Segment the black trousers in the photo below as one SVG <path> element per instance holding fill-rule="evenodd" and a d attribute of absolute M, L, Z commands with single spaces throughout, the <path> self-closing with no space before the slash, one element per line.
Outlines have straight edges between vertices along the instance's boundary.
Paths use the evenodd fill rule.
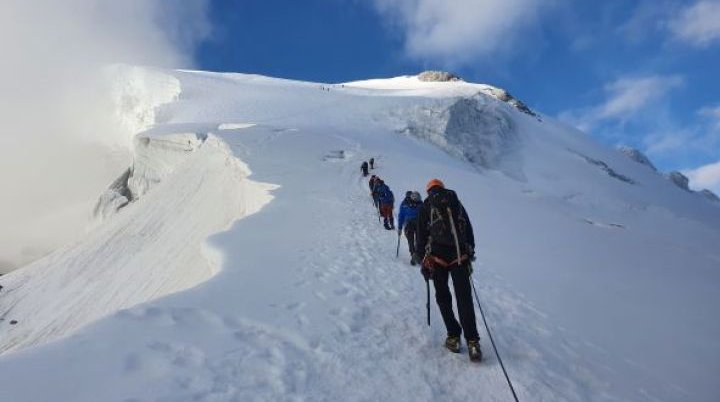
<path fill-rule="evenodd" d="M 404 223 L 404 233 L 406 237 L 410 254 L 413 255 L 416 253 L 416 242 L 417 224 L 417 220 L 412 220 Z"/>
<path fill-rule="evenodd" d="M 473 302 L 469 271 L 466 263 L 452 268 L 436 268 L 433 277 L 436 299 L 439 308 L 449 336 L 459 336 L 464 332 L 466 340 L 477 340 L 479 339 Z M 452 295 L 449 290 L 448 281 L 451 276 L 456 299 L 457 298 L 456 302 L 460 323 L 456 320 L 452 306 Z"/>

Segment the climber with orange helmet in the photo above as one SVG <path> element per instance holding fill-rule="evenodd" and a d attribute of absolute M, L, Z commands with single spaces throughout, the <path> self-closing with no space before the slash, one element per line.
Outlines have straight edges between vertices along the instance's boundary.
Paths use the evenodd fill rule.
<path fill-rule="evenodd" d="M 426 189 L 428 195 L 418 213 L 416 248 L 416 261 L 422 261 L 421 271 L 426 280 L 433 280 L 437 303 L 447 330 L 446 348 L 456 353 L 460 353 L 460 336 L 464 333 L 471 361 L 478 361 L 482 359 L 471 290 L 471 262 L 474 258 L 474 235 L 468 214 L 454 191 L 445 188 L 444 183 L 438 179 L 433 179 L 428 182 Z M 452 305 L 452 297 L 448 284 L 450 277 L 452 280 L 460 323 L 455 317 Z"/>

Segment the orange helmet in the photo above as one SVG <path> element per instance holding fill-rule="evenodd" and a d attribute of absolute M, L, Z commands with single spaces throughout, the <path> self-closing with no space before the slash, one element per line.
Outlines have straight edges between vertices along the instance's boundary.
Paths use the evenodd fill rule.
<path fill-rule="evenodd" d="M 441 180 L 437 179 L 431 179 L 428 183 L 426 187 L 426 191 L 429 192 L 432 188 L 437 187 L 444 188 L 444 184 Z"/>

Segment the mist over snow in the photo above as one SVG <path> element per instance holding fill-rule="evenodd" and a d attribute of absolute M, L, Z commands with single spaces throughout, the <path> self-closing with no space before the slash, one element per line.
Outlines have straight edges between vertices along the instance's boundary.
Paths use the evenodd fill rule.
<path fill-rule="evenodd" d="M 182 8 L 161 0 L 104 1 L 100 0 L 39 1 L 5 0 L 0 5 L 0 47 L 3 61 L 0 65 L 0 182 L 3 186 L 0 203 L 0 273 L 33 260 L 83 232 L 98 194 L 128 165 L 133 126 L 119 122 L 112 80 L 108 80 L 108 65 L 119 63 L 167 67 L 189 67 L 193 65 L 192 54 L 195 45 L 210 33 L 205 0 L 182 1 Z"/>

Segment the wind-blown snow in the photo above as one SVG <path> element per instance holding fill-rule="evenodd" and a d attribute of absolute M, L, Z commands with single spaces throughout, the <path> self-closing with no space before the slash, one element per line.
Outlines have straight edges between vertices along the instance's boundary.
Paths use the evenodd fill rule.
<path fill-rule="evenodd" d="M 0 279 L 1 335 L 3 349 L 44 342 L 73 332 L 72 337 L 0 358 L 0 399 L 17 401 L 176 400 L 221 401 L 244 400 L 510 400 L 510 395 L 480 322 L 485 362 L 472 366 L 465 355 L 450 355 L 440 347 L 445 332 L 433 303 L 432 328 L 425 325 L 425 285 L 416 269 L 409 266 L 404 240 L 399 259 L 395 259 L 396 233 L 382 230 L 358 170 L 362 160 L 375 156 L 378 174 L 398 193 L 423 188 L 428 178 L 439 177 L 459 194 L 473 221 L 479 247 L 474 279 L 498 345 L 522 401 L 715 401 L 720 393 L 715 376 L 720 370 L 719 286 L 720 206 L 690 192 L 681 190 L 656 172 L 547 117 L 540 121 L 468 83 L 424 83 L 408 78 L 331 85 L 288 81 L 252 75 L 179 71 L 166 73 L 181 83 L 179 99 L 160 108 L 163 122 L 136 139 L 136 156 L 126 186 L 135 198 L 80 243 Z M 143 302 L 205 281 L 202 285 L 149 302 Z M 109 316 L 75 332 L 79 326 L 105 314 Z M 42 387 L 35 386 L 41 371 Z"/>
<path fill-rule="evenodd" d="M 180 82 L 174 77 L 156 70 L 132 66 L 116 65 L 106 69 L 105 74 L 110 83 L 111 95 L 119 123 L 125 126 L 127 132 L 135 134 L 146 130 L 154 125 L 163 123 L 163 119 L 158 118 L 159 107 L 163 105 L 177 100 L 181 91 Z"/>

